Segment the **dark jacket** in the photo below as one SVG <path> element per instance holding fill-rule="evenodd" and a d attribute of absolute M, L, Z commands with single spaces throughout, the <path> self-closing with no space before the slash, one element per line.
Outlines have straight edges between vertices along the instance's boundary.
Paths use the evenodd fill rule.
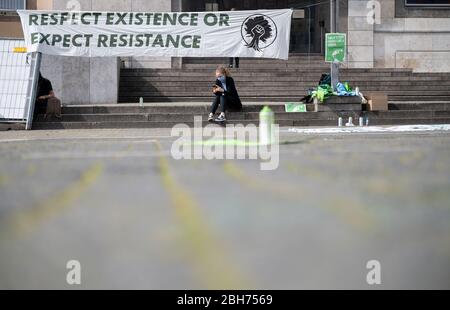
<path fill-rule="evenodd" d="M 37 88 L 36 99 L 34 110 L 34 115 L 47 113 L 46 112 L 46 111 L 48 103 L 48 99 L 43 99 L 45 100 L 38 99 L 39 97 L 49 95 L 51 91 L 53 91 L 52 85 L 50 81 L 47 79 L 43 78 L 41 74 L 39 74 L 38 84 Z"/>
<path fill-rule="evenodd" d="M 242 108 L 242 104 L 237 91 L 234 81 L 232 77 L 226 77 L 226 88 L 227 88 L 224 94 L 227 98 L 227 106 L 231 108 L 240 110 Z M 215 84 L 222 88 L 224 88 L 222 85 L 221 81 L 218 79 L 216 79 Z M 220 93 L 215 93 L 218 94 Z"/>

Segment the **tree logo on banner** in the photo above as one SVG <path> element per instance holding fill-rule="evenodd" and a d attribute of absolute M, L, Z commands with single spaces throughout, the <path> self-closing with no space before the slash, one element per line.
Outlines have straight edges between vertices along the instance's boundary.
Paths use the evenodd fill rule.
<path fill-rule="evenodd" d="M 277 29 L 276 25 L 273 20 L 269 17 L 265 15 L 260 14 L 256 14 L 250 16 L 245 19 L 241 27 L 241 33 L 242 37 L 246 44 L 245 44 L 248 48 L 252 48 L 257 51 L 260 51 L 265 48 L 271 45 L 275 40 L 277 36 Z"/>

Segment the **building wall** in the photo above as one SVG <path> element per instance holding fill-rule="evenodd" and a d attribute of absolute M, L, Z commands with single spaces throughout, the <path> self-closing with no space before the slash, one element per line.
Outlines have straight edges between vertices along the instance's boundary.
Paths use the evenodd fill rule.
<path fill-rule="evenodd" d="M 372 68 L 374 65 L 374 45 L 373 30 L 374 32 L 373 24 L 369 23 L 367 19 L 367 14 L 369 13 L 369 9 L 367 7 L 370 1 L 364 0 L 348 0 L 348 26 L 347 39 L 348 49 L 347 66 L 350 68 Z"/>
<path fill-rule="evenodd" d="M 23 33 L 20 21 L 20 18 L 16 15 L 12 16 L 0 16 L 0 37 L 11 38 L 23 38 Z M 52 0 L 27 0 L 27 9 L 39 9 L 37 10 L 51 9 L 52 4 Z"/>
<path fill-rule="evenodd" d="M 382 0 L 381 23 L 374 25 L 374 59 L 376 67 L 411 68 L 415 71 L 420 72 L 450 72 L 450 9 L 429 9 L 405 8 L 403 4 L 397 0 Z"/>
<path fill-rule="evenodd" d="M 19 18 L 15 16 L 2 16 L 0 19 L 0 37 L 5 38 L 23 38 L 23 33 Z"/>
<path fill-rule="evenodd" d="M 121 57 L 121 66 L 124 68 L 171 68 L 171 57 Z M 171 0 L 127 0 L 127 11 L 143 12 L 147 11 L 151 11 L 168 12 L 172 11 L 172 5 Z"/>
<path fill-rule="evenodd" d="M 410 68 L 417 72 L 450 72 L 450 9 L 433 9 L 405 8 L 403 0 L 380 0 L 380 23 L 371 24 L 367 22 L 367 15 L 370 10 L 370 1 L 364 0 L 348 0 L 349 13 L 348 22 L 348 67 L 355 68 L 370 68 L 374 67 L 385 68 Z"/>

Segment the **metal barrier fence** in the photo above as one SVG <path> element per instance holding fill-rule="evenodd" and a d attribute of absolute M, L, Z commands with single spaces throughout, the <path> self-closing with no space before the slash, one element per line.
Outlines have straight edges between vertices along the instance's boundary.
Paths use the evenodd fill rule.
<path fill-rule="evenodd" d="M 35 95 L 37 86 L 37 80 L 39 68 L 40 54 L 37 53 L 27 54 L 24 48 L 24 41 L 16 39 L 0 39 L 0 122 L 22 122 L 26 123 L 26 128 L 30 129 L 33 115 Z"/>

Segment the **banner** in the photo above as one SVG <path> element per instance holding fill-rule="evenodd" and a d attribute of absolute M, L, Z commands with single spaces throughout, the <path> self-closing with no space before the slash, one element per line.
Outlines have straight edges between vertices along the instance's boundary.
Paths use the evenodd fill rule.
<path fill-rule="evenodd" d="M 288 59 L 292 9 L 276 10 L 189 12 L 106 12 L 40 11 L 18 10 L 28 51 L 54 55 L 93 57 L 124 56 L 161 56 L 184 57 L 254 57 Z"/>

